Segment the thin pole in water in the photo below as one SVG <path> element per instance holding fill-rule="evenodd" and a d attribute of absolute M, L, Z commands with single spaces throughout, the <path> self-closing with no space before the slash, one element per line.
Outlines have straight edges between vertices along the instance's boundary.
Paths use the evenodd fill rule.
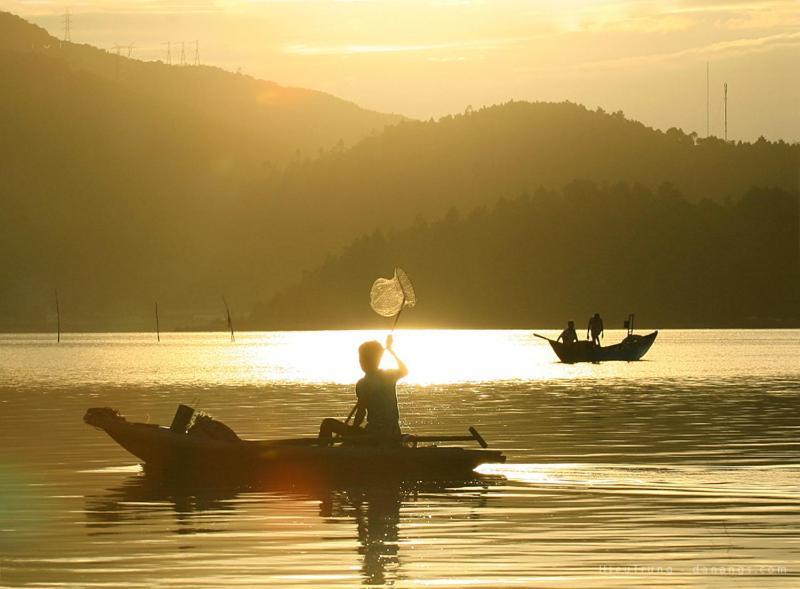
<path fill-rule="evenodd" d="M 157 300 L 154 304 L 155 315 L 156 329 L 157 337 L 157 341 L 160 342 L 160 331 L 159 320 L 158 307 L 158 303 Z"/>
<path fill-rule="evenodd" d="M 234 329 L 233 326 L 229 306 L 224 296 L 223 295 L 222 299 L 225 306 L 227 318 L 227 325 L 230 331 L 231 338 L 231 342 L 234 343 L 235 341 Z"/>
<path fill-rule="evenodd" d="M 61 330 L 60 307 L 59 300 L 58 291 L 59 290 L 55 289 L 55 300 L 57 319 L 57 343 L 60 343 Z"/>

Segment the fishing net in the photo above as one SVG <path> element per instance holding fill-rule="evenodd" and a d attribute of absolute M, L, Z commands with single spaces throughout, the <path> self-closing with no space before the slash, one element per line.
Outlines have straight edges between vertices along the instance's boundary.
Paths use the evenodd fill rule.
<path fill-rule="evenodd" d="M 386 317 L 396 316 L 403 308 L 413 308 L 416 304 L 416 295 L 411 282 L 406 273 L 401 268 L 396 268 L 393 277 L 389 279 L 379 278 L 374 282 L 370 292 L 370 303 L 373 310 L 380 315 Z"/>

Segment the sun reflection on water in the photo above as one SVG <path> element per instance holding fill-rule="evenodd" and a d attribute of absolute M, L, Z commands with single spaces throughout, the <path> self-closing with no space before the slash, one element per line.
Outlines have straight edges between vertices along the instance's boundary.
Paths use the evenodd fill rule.
<path fill-rule="evenodd" d="M 561 379 L 591 374 L 591 366 L 584 365 L 566 366 L 558 363 L 548 345 L 525 331 L 415 330 L 399 330 L 395 335 L 395 351 L 411 369 L 405 383 L 418 385 L 447 384 L 458 382 L 480 382 L 525 379 Z M 255 376 L 268 380 L 283 379 L 290 381 L 352 383 L 361 377 L 357 354 L 358 345 L 369 340 L 385 341 L 386 331 L 322 331 L 324 332 L 250 334 L 246 347 L 238 348 L 244 363 L 251 366 Z M 392 368 L 396 363 L 387 352 L 381 367 Z"/>
<path fill-rule="evenodd" d="M 241 332 L 232 344 L 225 333 L 162 333 L 160 344 L 152 333 L 100 334 L 63 334 L 60 345 L 51 334 L 0 334 L 0 384 L 15 386 L 47 385 L 60 387 L 95 384 L 166 386 L 232 386 L 353 384 L 361 377 L 357 351 L 362 342 L 373 339 L 384 342 L 389 330 L 274 332 Z M 411 370 L 403 384 L 417 386 L 526 381 L 585 384 L 623 380 L 640 384 L 671 380 L 704 380 L 711 376 L 727 379 L 758 376 L 794 375 L 796 364 L 786 360 L 793 357 L 799 332 L 790 330 L 737 333 L 736 338 L 719 331 L 666 330 L 659 334 L 658 340 L 643 362 L 564 365 L 560 363 L 548 344 L 528 330 L 398 330 L 395 335 L 395 349 Z M 622 330 L 608 330 L 605 345 L 621 341 L 626 333 Z M 391 366 L 393 361 L 387 353 L 383 366 Z M 553 338 L 556 331 L 539 331 Z"/>

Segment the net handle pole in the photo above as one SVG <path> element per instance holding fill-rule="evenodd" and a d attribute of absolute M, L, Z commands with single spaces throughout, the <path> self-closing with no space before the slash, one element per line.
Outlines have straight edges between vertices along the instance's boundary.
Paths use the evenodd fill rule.
<path fill-rule="evenodd" d="M 393 334 L 398 323 L 401 314 L 405 305 L 406 299 L 406 297 L 404 293 L 400 309 L 396 315 L 392 326 L 391 333 Z"/>
<path fill-rule="evenodd" d="M 358 403 L 356 403 L 348 415 L 345 421 L 345 425 L 349 425 L 349 423 L 356 411 L 358 407 Z"/>

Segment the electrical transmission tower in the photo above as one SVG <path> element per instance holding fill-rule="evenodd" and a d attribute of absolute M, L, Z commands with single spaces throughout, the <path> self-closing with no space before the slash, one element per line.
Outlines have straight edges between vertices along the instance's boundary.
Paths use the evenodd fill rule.
<path fill-rule="evenodd" d="M 134 42 L 126 46 L 115 44 L 112 48 L 116 55 L 115 62 L 115 80 L 118 80 L 119 78 L 120 61 L 122 57 L 122 53 L 121 53 L 123 49 L 127 50 L 127 58 L 131 58 L 135 46 Z"/>
<path fill-rule="evenodd" d="M 195 67 L 200 65 L 199 54 L 199 41 L 196 40 L 194 43 L 195 44 L 194 55 L 194 63 Z"/>
<path fill-rule="evenodd" d="M 181 46 L 180 65 L 183 65 L 182 66 L 186 64 L 185 53 L 185 42 L 181 40 Z"/>
<path fill-rule="evenodd" d="M 64 27 L 64 35 L 63 42 L 71 42 L 71 14 L 69 8 L 67 8 L 63 17 Z"/>
<path fill-rule="evenodd" d="M 171 65 L 172 63 L 171 48 L 171 42 L 167 41 L 169 42 L 163 43 L 162 44 L 162 45 L 166 45 L 167 49 L 167 54 L 166 61 L 167 65 Z"/>

